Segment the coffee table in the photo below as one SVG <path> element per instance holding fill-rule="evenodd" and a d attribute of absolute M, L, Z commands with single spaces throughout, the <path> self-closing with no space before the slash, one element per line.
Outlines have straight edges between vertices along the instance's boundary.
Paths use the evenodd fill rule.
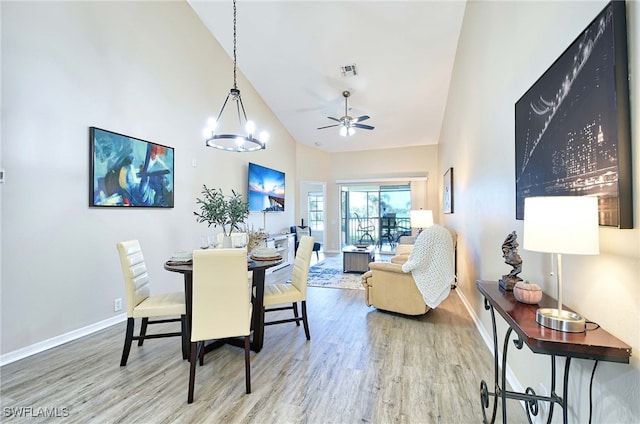
<path fill-rule="evenodd" d="M 349 272 L 362 273 L 369 271 L 369 263 L 374 261 L 375 255 L 375 246 L 371 245 L 366 247 L 347 246 L 342 250 L 343 256 L 343 272 L 345 273 Z"/>

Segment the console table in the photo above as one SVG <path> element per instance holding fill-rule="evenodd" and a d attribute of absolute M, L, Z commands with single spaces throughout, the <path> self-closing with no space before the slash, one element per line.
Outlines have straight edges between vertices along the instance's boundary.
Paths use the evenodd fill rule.
<path fill-rule="evenodd" d="M 631 355 L 631 347 L 599 327 L 582 333 L 570 333 L 553 330 L 536 323 L 536 310 L 541 307 L 557 307 L 557 301 L 545 294 L 539 304 L 531 305 L 518 302 L 511 291 L 505 291 L 499 288 L 498 282 L 488 281 L 477 281 L 476 286 L 484 297 L 484 308 L 491 312 L 494 350 L 494 392 L 489 392 L 486 382 L 482 380 L 480 387 L 480 393 L 484 423 L 495 422 L 499 397 L 502 403 L 502 412 L 503 422 L 506 423 L 506 399 L 513 399 L 524 401 L 527 406 L 526 412 L 531 423 L 531 415 L 538 415 L 538 401 L 550 402 L 548 423 L 551 420 L 556 402 L 563 410 L 563 422 L 567 424 L 568 398 L 568 381 L 571 358 L 577 358 L 624 363 L 628 363 Z M 550 396 L 537 395 L 531 387 L 526 388 L 525 393 L 506 391 L 506 368 L 509 339 L 514 330 L 517 336 L 513 341 L 516 348 L 520 350 L 525 343 L 533 353 L 551 355 L 551 381 Z M 504 339 L 502 358 L 502 364 L 499 364 L 495 312 L 499 313 L 509 326 Z M 556 356 L 566 357 L 564 369 L 563 392 L 561 397 L 556 394 Z M 487 420 L 486 410 L 489 406 L 489 397 L 493 397 L 491 421 Z M 499 380 L 499 365 L 501 365 L 502 373 Z"/>

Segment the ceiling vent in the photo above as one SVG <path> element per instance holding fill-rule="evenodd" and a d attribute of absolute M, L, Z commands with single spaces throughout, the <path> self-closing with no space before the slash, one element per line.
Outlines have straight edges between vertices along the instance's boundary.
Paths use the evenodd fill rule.
<path fill-rule="evenodd" d="M 341 69 L 341 73 L 343 77 L 352 77 L 357 75 L 357 71 L 356 66 L 355 64 L 349 64 L 351 65 L 342 66 Z"/>

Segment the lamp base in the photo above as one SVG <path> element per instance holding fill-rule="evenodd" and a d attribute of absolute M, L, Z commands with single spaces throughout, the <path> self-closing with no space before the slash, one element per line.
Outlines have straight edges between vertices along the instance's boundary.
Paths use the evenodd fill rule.
<path fill-rule="evenodd" d="M 537 310 L 536 315 L 536 322 L 545 327 L 564 332 L 571 332 L 576 333 L 586 331 L 586 324 L 585 319 L 576 313 L 564 310 L 552 308 L 542 308 Z"/>

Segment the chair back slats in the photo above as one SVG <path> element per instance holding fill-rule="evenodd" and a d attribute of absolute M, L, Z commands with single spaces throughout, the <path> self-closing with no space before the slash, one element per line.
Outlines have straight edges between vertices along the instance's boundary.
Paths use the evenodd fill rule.
<path fill-rule="evenodd" d="M 247 254 L 246 249 L 232 249 L 195 250 L 193 254 L 193 294 L 191 341 L 197 341 L 249 335 L 251 307 L 250 291 L 247 281 Z"/>
<path fill-rule="evenodd" d="M 147 270 L 146 265 L 144 262 L 139 262 L 132 265 L 130 265 L 129 270 L 130 274 L 130 278 L 134 279 L 134 280 L 147 274 Z"/>
<path fill-rule="evenodd" d="M 313 252 L 314 238 L 310 236 L 302 236 L 300 242 L 293 265 L 292 276 L 292 284 L 303 294 L 303 300 L 306 300 L 306 290 L 311 256 Z"/>
<path fill-rule="evenodd" d="M 146 265 L 140 244 L 136 239 L 117 243 L 125 284 L 127 307 L 127 315 L 132 318 L 134 308 L 143 301 L 150 295 L 150 290 L 149 279 Z"/>

